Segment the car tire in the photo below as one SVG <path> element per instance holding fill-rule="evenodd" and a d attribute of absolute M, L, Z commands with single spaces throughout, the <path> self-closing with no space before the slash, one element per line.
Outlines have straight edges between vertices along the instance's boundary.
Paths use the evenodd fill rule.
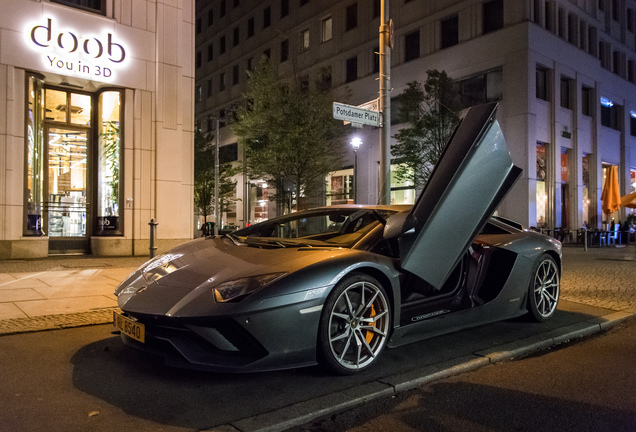
<path fill-rule="evenodd" d="M 391 327 L 391 305 L 385 290 L 377 280 L 365 274 L 359 273 L 352 273 L 339 282 L 331 292 L 325 303 L 320 321 L 318 340 L 318 349 L 319 359 L 324 366 L 341 375 L 350 375 L 361 372 L 372 365 L 385 347 L 388 339 Z"/>
<path fill-rule="evenodd" d="M 556 311 L 560 294 L 560 275 L 557 263 L 550 255 L 543 254 L 536 262 L 531 273 L 532 277 L 529 283 L 528 296 L 528 310 L 530 318 L 536 322 L 543 322 L 550 318 Z"/>

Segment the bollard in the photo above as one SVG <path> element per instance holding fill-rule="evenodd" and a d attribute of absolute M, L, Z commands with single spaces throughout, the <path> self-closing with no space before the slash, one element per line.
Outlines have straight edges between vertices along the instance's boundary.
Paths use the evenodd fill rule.
<path fill-rule="evenodd" d="M 157 247 L 156 246 L 156 226 L 158 225 L 158 221 L 157 223 L 154 218 L 152 218 L 148 225 L 150 226 L 150 237 L 149 256 L 150 258 L 154 258 L 156 254 Z"/>
<path fill-rule="evenodd" d="M 583 231 L 584 241 L 584 251 L 587 251 L 588 249 L 588 243 L 587 228 L 583 228 L 582 233 Z"/>

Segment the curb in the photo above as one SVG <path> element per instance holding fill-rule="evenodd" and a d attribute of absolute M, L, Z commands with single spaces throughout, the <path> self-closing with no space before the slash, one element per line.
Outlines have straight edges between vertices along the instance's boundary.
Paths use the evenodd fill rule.
<path fill-rule="evenodd" d="M 5 320 L 0 320 L 0 336 L 4 336 L 24 333 L 63 329 L 112 323 L 113 319 L 113 310 L 118 309 L 115 307 L 84 312 L 39 316 L 35 317 L 17 318 Z"/>
<path fill-rule="evenodd" d="M 475 370 L 487 365 L 512 360 L 565 343 L 592 335 L 616 326 L 636 315 L 636 309 L 615 312 L 548 332 L 544 334 L 531 337 L 499 346 L 496 351 L 490 350 L 477 351 L 473 354 L 374 381 L 367 384 L 298 403 L 276 410 L 205 430 L 209 432 L 279 432 L 308 423 L 315 419 L 356 407 L 377 399 L 395 395 L 402 392 L 413 389 L 425 384 Z"/>

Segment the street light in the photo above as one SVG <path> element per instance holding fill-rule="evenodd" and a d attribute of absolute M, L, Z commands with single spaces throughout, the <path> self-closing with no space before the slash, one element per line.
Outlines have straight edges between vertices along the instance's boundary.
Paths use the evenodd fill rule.
<path fill-rule="evenodd" d="M 354 137 L 351 141 L 351 145 L 354 151 L 354 163 L 353 186 L 353 200 L 354 204 L 357 204 L 357 151 L 362 143 L 361 139 L 358 137 Z"/>

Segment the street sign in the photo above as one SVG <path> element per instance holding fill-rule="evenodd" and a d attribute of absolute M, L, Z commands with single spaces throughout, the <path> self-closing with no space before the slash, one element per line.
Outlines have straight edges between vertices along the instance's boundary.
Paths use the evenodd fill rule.
<path fill-rule="evenodd" d="M 334 102 L 333 105 L 333 115 L 335 119 L 374 126 L 380 126 L 380 116 L 378 111 L 374 111 L 340 103 Z"/>

